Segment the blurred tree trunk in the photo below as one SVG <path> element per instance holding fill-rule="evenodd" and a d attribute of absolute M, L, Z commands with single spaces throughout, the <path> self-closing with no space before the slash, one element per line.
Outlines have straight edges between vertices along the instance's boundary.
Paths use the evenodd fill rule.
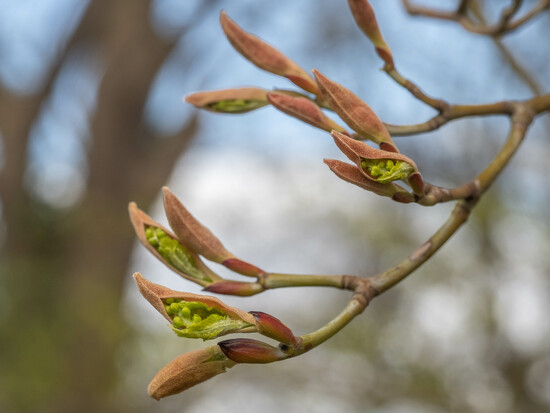
<path fill-rule="evenodd" d="M 150 25 L 150 0 L 101 1 L 91 2 L 83 18 L 54 66 L 43 90 L 31 96 L 18 96 L 0 88 L 0 130 L 3 141 L 4 164 L 0 174 L 0 190 L 6 233 L 1 253 L 0 298 L 4 300 L 0 334 L 0 411 L 59 412 L 100 412 L 121 411 L 114 396 L 117 370 L 116 355 L 127 331 L 119 306 L 124 282 L 129 276 L 127 268 L 134 237 L 127 215 L 127 203 L 133 199 L 146 209 L 170 175 L 172 168 L 197 128 L 196 119 L 191 119 L 176 136 L 160 138 L 144 124 L 143 110 L 153 80 L 177 40 L 161 39 Z M 88 180 L 84 200 L 69 211 L 59 211 L 38 203 L 28 194 L 24 184 L 30 131 L 67 55 L 83 44 L 97 48 L 105 67 L 98 92 L 96 109 L 91 121 L 91 136 L 87 160 Z M 196 13 L 203 13 L 213 4 L 210 0 Z"/>

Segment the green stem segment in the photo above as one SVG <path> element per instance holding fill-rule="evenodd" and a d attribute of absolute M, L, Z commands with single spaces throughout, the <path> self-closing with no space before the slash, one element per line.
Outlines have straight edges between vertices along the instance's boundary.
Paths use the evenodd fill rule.
<path fill-rule="evenodd" d="M 393 267 L 377 275 L 370 280 L 374 288 L 381 293 L 389 289 L 404 279 L 432 256 L 460 227 L 467 219 L 472 208 L 475 204 L 475 201 L 465 202 L 467 201 L 459 201 L 446 221 L 425 243 L 408 257 Z"/>
<path fill-rule="evenodd" d="M 451 105 L 444 109 L 439 114 L 425 122 L 417 124 L 407 125 L 397 125 L 385 124 L 388 130 L 392 136 L 407 136 L 432 131 L 437 129 L 450 121 L 466 117 L 477 116 L 502 115 L 510 115 L 513 110 L 512 102 L 504 101 L 492 103 L 475 105 Z"/>
<path fill-rule="evenodd" d="M 392 136 L 408 136 L 427 132 L 435 130 L 444 125 L 450 121 L 466 117 L 479 116 L 502 115 L 510 115 L 514 112 L 514 108 L 517 104 L 526 105 L 532 109 L 535 115 L 550 111 L 550 93 L 520 102 L 516 102 L 504 101 L 492 103 L 476 105 L 450 105 L 447 109 L 425 122 L 417 124 L 405 125 L 400 125 L 384 124 Z"/>
<path fill-rule="evenodd" d="M 512 117 L 512 126 L 507 140 L 497 155 L 484 171 L 473 181 L 479 189 L 478 195 L 467 200 L 458 201 L 450 216 L 431 238 L 404 260 L 395 266 L 377 275 L 371 279 L 371 285 L 380 293 L 384 292 L 404 279 L 428 259 L 454 234 L 467 219 L 472 209 L 476 204 L 480 197 L 490 186 L 508 163 L 519 147 L 525 136 L 526 132 L 534 117 L 534 113 L 528 105 L 524 103 L 515 105 Z"/>
<path fill-rule="evenodd" d="M 319 329 L 313 332 L 300 337 L 302 341 L 300 347 L 295 354 L 296 355 L 302 354 L 316 347 L 330 338 L 342 329 L 354 318 L 358 315 L 361 314 L 369 302 L 354 296 L 353 300 L 350 300 L 344 309 L 339 315 Z"/>
<path fill-rule="evenodd" d="M 269 273 L 264 276 L 261 283 L 265 289 L 270 289 L 290 287 L 311 286 L 326 287 L 345 288 L 344 281 L 345 276 L 337 275 L 301 275 L 291 274 Z"/>

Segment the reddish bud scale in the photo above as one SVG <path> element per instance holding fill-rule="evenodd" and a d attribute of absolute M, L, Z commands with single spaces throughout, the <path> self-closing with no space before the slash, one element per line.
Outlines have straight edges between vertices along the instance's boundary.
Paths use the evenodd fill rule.
<path fill-rule="evenodd" d="M 400 203 L 410 203 L 415 201 L 414 195 L 408 192 L 404 191 L 400 191 L 395 193 L 392 197 L 393 200 Z"/>
<path fill-rule="evenodd" d="M 376 178 L 372 176 L 366 171 L 362 167 L 361 163 L 363 159 L 372 160 L 380 159 L 384 160 L 401 161 L 406 163 L 414 169 L 414 172 L 408 176 L 407 181 L 417 195 L 423 195 L 423 180 L 414 161 L 404 154 L 381 150 L 372 147 L 362 142 L 358 141 L 336 131 L 333 131 L 331 134 L 336 144 L 339 148 L 351 161 L 355 163 L 365 177 L 376 182 Z"/>
<path fill-rule="evenodd" d="M 383 38 L 373 9 L 369 2 L 366 0 L 348 0 L 348 4 L 357 25 L 367 36 L 374 45 L 377 53 L 385 62 L 389 66 L 393 67 L 393 59 L 391 51 L 389 47 Z"/>
<path fill-rule="evenodd" d="M 294 347 L 298 344 L 297 339 L 289 328 L 278 319 L 272 315 L 262 312 L 252 311 L 249 313 L 253 315 L 256 322 L 256 326 L 260 334 L 269 337 L 278 341 Z"/>
<path fill-rule="evenodd" d="M 265 290 L 259 283 L 253 283 L 234 281 L 220 281 L 209 285 L 208 287 L 204 288 L 204 291 L 208 291 L 208 292 L 226 295 L 243 296 L 252 296 Z"/>
<path fill-rule="evenodd" d="M 317 96 L 320 92 L 317 85 L 309 76 L 305 77 L 292 75 L 286 75 L 287 80 L 288 79 L 297 86 L 304 90 L 309 92 Z"/>
<path fill-rule="evenodd" d="M 278 348 L 272 346 L 260 341 L 252 339 L 239 338 L 221 341 L 218 344 L 224 354 L 231 360 L 237 363 L 258 364 L 265 364 L 285 359 L 288 356 Z"/>
<path fill-rule="evenodd" d="M 286 77 L 299 87 L 311 93 L 315 94 L 319 93 L 317 86 L 308 73 L 301 68 L 294 62 L 279 51 L 257 37 L 245 31 L 229 18 L 223 10 L 220 15 L 220 22 L 223 30 L 232 46 L 242 55 L 248 60 L 260 68 L 269 72 Z"/>
<path fill-rule="evenodd" d="M 415 193 L 415 194 L 420 195 L 424 195 L 424 183 L 420 173 L 419 172 L 415 172 L 409 176 L 407 181 Z"/>
<path fill-rule="evenodd" d="M 268 101 L 276 108 L 285 113 L 311 125 L 327 131 L 336 130 L 342 132 L 346 131 L 345 130 L 325 115 L 321 109 L 316 103 L 305 97 L 296 97 L 285 94 L 270 92 L 267 96 Z"/>
<path fill-rule="evenodd" d="M 210 260 L 219 263 L 233 256 L 223 245 L 219 239 L 213 235 L 211 231 L 205 227 L 192 216 L 174 194 L 167 188 L 167 187 L 163 187 L 165 212 L 171 227 L 180 241 L 189 246 L 194 253 L 201 255 Z"/>
<path fill-rule="evenodd" d="M 314 70 L 313 72 L 321 91 L 323 98 L 340 117 L 349 126 L 360 135 L 371 140 L 380 145 L 384 144 L 393 147 L 397 151 L 389 133 L 386 129 L 384 125 L 371 108 L 362 100 L 347 88 L 329 79 L 318 71 Z"/>
<path fill-rule="evenodd" d="M 226 359 L 218 346 L 212 346 L 210 347 L 186 353 L 177 357 L 160 370 L 151 381 L 148 387 L 148 391 L 149 395 L 157 400 L 172 395 L 176 394 L 226 371 L 226 369 L 233 366 L 234 362 Z"/>
<path fill-rule="evenodd" d="M 266 272 L 251 264 L 241 260 L 237 258 L 229 258 L 220 263 L 229 269 L 242 275 L 253 277 L 257 277 L 264 274 Z"/>

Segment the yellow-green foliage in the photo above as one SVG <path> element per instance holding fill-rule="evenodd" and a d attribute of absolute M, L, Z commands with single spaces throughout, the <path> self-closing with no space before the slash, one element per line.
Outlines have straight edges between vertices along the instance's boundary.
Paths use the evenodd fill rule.
<path fill-rule="evenodd" d="M 415 169 L 409 164 L 399 160 L 367 159 L 363 159 L 361 162 L 361 167 L 379 182 L 382 183 L 389 183 L 396 180 L 401 180 L 407 178 Z"/>
<path fill-rule="evenodd" d="M 148 241 L 170 265 L 189 276 L 195 278 L 207 281 L 212 281 L 209 276 L 200 270 L 197 266 L 193 257 L 185 247 L 177 240 L 170 237 L 166 232 L 159 228 L 150 226 L 145 229 L 145 234 Z"/>
<path fill-rule="evenodd" d="M 239 319 L 232 319 L 220 309 L 215 307 L 209 307 L 205 303 L 193 301 L 193 302 L 169 298 L 164 301 L 166 311 L 172 320 L 172 329 L 178 336 L 190 338 L 200 338 L 204 340 L 212 339 L 229 332 L 235 331 L 252 325 Z"/>
<path fill-rule="evenodd" d="M 254 110 L 263 106 L 267 105 L 267 101 L 263 100 L 234 99 L 230 99 L 211 103 L 206 106 L 213 111 L 228 113 L 243 113 Z"/>

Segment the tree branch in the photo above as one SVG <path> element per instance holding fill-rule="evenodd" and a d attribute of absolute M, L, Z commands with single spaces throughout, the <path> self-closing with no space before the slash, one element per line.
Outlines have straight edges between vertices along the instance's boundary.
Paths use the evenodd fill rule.
<path fill-rule="evenodd" d="M 525 24 L 541 13 L 541 12 L 550 8 L 550 0 L 541 0 L 528 12 L 522 17 L 512 20 L 521 5 L 521 0 L 514 0 L 511 6 L 502 10 L 499 20 L 495 24 L 489 25 L 482 23 L 478 24 L 473 22 L 467 14 L 470 1 L 462 1 L 456 11 L 452 12 L 448 12 L 420 6 L 414 5 L 408 0 L 402 0 L 403 5 L 410 15 L 418 15 L 438 19 L 453 21 L 459 23 L 467 30 L 473 33 L 497 37 L 514 30 Z"/>

